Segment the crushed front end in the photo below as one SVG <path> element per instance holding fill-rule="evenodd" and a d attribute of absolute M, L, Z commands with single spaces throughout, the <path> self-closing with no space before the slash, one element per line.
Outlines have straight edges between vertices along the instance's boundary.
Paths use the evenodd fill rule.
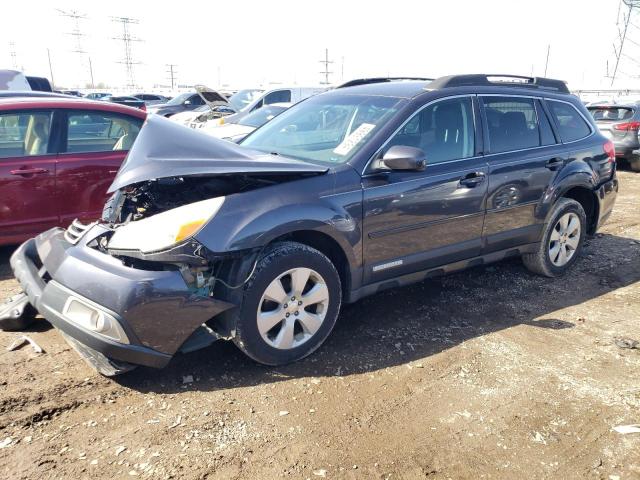
<path fill-rule="evenodd" d="M 138 365 L 160 368 L 165 366 L 177 351 L 196 349 L 191 343 L 206 346 L 218 337 L 206 323 L 234 305 L 212 297 L 210 272 L 213 264 L 209 260 L 194 253 L 200 247 L 193 239 L 176 248 L 174 264 L 170 252 L 165 253 L 164 261 L 140 260 L 124 256 L 114 256 L 104 249 L 114 232 L 108 225 L 96 224 L 83 229 L 77 222 L 66 235 L 63 229 L 52 229 L 22 244 L 11 257 L 11 265 L 16 278 L 29 298 L 30 304 L 62 333 L 72 346 L 93 366 L 101 373 L 109 376 L 125 372 Z"/>

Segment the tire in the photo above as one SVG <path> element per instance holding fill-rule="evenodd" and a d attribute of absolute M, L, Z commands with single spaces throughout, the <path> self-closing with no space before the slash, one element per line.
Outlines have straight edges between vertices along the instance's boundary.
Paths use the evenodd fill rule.
<path fill-rule="evenodd" d="M 259 259 L 252 277 L 245 286 L 243 299 L 237 311 L 235 320 L 236 330 L 234 342 L 244 353 L 257 362 L 271 366 L 287 364 L 308 356 L 321 346 L 334 327 L 340 310 L 342 295 L 340 277 L 334 265 L 324 254 L 308 246 L 293 242 L 276 243 Z"/>
<path fill-rule="evenodd" d="M 636 159 L 638 158 L 630 160 L 629 161 L 629 166 L 632 172 L 640 172 L 640 159 Z"/>
<path fill-rule="evenodd" d="M 541 241 L 537 252 L 523 255 L 523 263 L 531 272 L 548 277 L 557 277 L 562 275 L 573 266 L 581 252 L 585 237 L 587 224 L 586 215 L 583 208 L 577 201 L 561 197 L 555 205 L 543 232 Z M 576 220 L 580 228 L 577 232 L 573 226 Z"/>

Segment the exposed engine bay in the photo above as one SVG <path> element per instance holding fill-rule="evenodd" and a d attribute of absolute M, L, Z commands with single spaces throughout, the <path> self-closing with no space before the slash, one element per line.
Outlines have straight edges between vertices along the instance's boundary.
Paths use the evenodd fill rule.
<path fill-rule="evenodd" d="M 175 177 L 152 180 L 131 186 L 118 191 L 108 200 L 103 211 L 102 220 L 112 224 L 119 224 L 142 219 L 170 209 L 205 199 L 234 194 L 280 183 L 300 177 L 300 175 L 242 175 L 236 174 L 232 175 L 211 177 Z"/>

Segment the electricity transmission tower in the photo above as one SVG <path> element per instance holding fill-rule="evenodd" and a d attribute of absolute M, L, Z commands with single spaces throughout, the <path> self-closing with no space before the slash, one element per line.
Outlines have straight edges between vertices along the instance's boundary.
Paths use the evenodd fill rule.
<path fill-rule="evenodd" d="M 88 59 L 88 67 L 92 89 L 94 86 L 94 81 L 91 60 L 87 53 L 83 47 L 83 39 L 85 36 L 81 29 L 81 21 L 88 19 L 86 15 L 75 10 L 66 11 L 60 9 L 56 9 L 61 15 L 71 20 L 72 26 L 72 30 L 66 33 L 74 39 L 72 52 L 77 54 L 80 59 L 80 65 L 85 64 L 85 55 Z"/>
<path fill-rule="evenodd" d="M 131 89 L 136 87 L 134 71 L 134 65 L 141 63 L 133 59 L 131 45 L 132 47 L 132 42 L 140 42 L 141 40 L 131 35 L 130 30 L 130 25 L 138 24 L 140 20 L 130 17 L 112 17 L 112 22 L 119 23 L 122 25 L 122 35 L 119 37 L 114 37 L 114 39 L 122 41 L 124 46 L 124 59 L 118 62 L 119 63 L 124 64 L 126 69 L 127 84 L 126 86 Z"/>
<path fill-rule="evenodd" d="M 617 22 L 618 37 L 613 46 L 615 56 L 614 67 L 611 76 L 611 86 L 613 86 L 619 72 L 625 74 L 619 70 L 621 59 L 628 59 L 640 66 L 640 62 L 633 56 L 626 54 L 624 50 L 626 45 L 630 43 L 636 46 L 640 46 L 640 44 L 632 39 L 630 27 L 634 28 L 640 32 L 640 27 L 636 25 L 632 22 L 632 18 L 640 7 L 640 0 L 620 0 Z"/>
<path fill-rule="evenodd" d="M 170 76 L 171 86 L 172 90 L 174 88 L 175 78 L 177 72 L 175 70 L 176 64 L 167 64 L 168 69 L 167 72 Z"/>
<path fill-rule="evenodd" d="M 16 46 L 15 42 L 11 41 L 12 42 L 9 42 L 10 51 L 10 55 L 12 60 L 12 65 L 15 70 L 19 70 L 18 65 L 17 59 Z"/>
<path fill-rule="evenodd" d="M 329 71 L 329 65 L 334 63 L 335 62 L 329 60 L 329 58 L 328 49 L 325 49 L 325 58 L 324 60 L 320 60 L 320 63 L 324 64 L 324 71 L 320 72 L 324 77 L 324 81 L 323 81 L 319 83 L 327 85 L 330 83 L 329 80 L 329 75 L 333 73 L 334 72 Z"/>

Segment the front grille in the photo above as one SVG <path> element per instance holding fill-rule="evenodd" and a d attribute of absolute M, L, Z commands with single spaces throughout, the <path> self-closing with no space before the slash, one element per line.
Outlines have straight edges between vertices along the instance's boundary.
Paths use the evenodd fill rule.
<path fill-rule="evenodd" d="M 78 219 L 75 219 L 65 232 L 64 235 L 65 240 L 74 245 L 78 243 L 82 237 L 96 222 L 91 223 L 87 225 L 82 224 Z"/>

